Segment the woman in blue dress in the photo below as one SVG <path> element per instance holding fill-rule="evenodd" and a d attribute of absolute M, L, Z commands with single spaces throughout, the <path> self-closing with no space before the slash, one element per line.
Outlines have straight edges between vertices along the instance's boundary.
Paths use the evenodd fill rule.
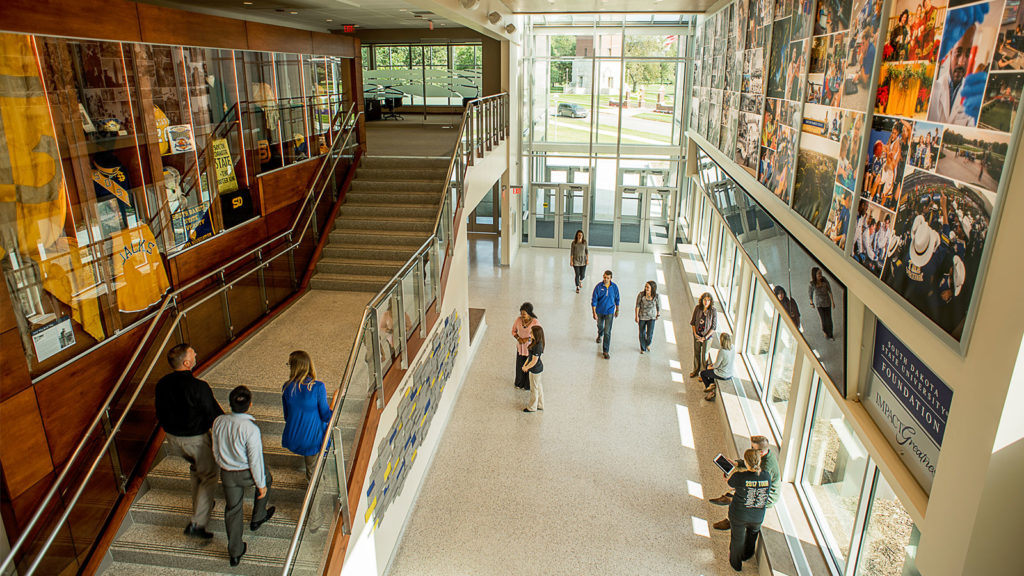
<path fill-rule="evenodd" d="M 282 437 L 282 446 L 292 452 L 303 457 L 307 481 L 311 481 L 323 438 L 332 415 L 332 411 L 328 402 L 325 384 L 316 379 L 315 369 L 308 353 L 301 350 L 291 352 L 289 357 L 290 379 L 283 385 L 282 398 L 285 426 Z M 311 515 L 310 526 L 317 529 L 322 522 L 320 506 L 314 506 Z"/>

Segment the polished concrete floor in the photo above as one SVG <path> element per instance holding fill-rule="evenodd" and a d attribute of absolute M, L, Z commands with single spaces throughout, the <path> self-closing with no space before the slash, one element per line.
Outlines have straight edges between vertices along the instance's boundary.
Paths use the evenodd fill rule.
<path fill-rule="evenodd" d="M 511 269 L 495 266 L 493 240 L 477 240 L 470 244 L 470 306 L 486 308 L 487 328 L 390 570 L 393 576 L 492 575 L 702 575 L 734 573 L 727 563 L 728 533 L 713 530 L 710 524 L 724 517 L 726 510 L 705 501 L 725 490 L 724 480 L 711 461 L 718 452 L 728 452 L 719 410 L 703 399 L 701 384 L 690 378 L 692 351 L 688 323 L 694 286 L 683 281 L 674 256 L 592 252 L 584 291 L 576 295 L 565 249 L 523 248 Z M 514 345 L 509 331 L 522 301 L 532 301 L 547 336 L 544 370 L 545 411 L 529 414 L 522 412 L 528 393 L 513 388 Z M 612 269 L 622 294 L 622 311 L 613 328 L 611 359 L 601 357 L 588 295 L 604 269 Z M 657 281 L 662 293 L 662 318 L 657 322 L 652 354 L 640 355 L 633 309 L 637 292 L 649 278 Z M 756 573 L 756 563 L 748 562 L 743 572 Z"/>

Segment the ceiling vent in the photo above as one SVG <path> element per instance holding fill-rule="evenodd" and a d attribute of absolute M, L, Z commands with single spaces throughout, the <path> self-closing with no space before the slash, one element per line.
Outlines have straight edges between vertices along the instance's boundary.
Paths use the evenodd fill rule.
<path fill-rule="evenodd" d="M 492 24 L 498 24 L 502 19 L 502 15 L 496 11 L 492 11 L 487 15 L 488 21 Z"/>

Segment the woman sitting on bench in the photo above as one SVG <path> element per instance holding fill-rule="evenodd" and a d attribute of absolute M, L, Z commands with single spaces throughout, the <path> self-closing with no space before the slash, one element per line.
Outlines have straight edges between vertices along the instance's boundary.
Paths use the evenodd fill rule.
<path fill-rule="evenodd" d="M 720 336 L 720 350 L 714 362 L 708 364 L 708 368 L 700 372 L 700 377 L 705 385 L 705 400 L 714 400 L 716 396 L 717 380 L 730 380 L 733 376 L 732 368 L 734 357 L 734 352 L 732 348 L 732 341 L 730 333 L 722 333 Z"/>

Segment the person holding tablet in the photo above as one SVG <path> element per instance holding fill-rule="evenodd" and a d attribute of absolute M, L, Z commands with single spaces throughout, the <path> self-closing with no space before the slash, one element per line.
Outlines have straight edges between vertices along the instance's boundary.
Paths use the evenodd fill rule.
<path fill-rule="evenodd" d="M 729 507 L 729 518 L 731 526 L 729 563 L 735 571 L 742 571 L 742 562 L 751 558 L 755 554 L 757 540 L 764 518 L 770 492 L 771 478 L 767 470 L 761 467 L 761 453 L 755 449 L 749 449 L 745 451 L 742 465 L 736 467 L 727 477 L 728 484 L 736 490 Z"/>
<path fill-rule="evenodd" d="M 771 480 L 768 499 L 766 508 L 772 508 L 778 499 L 781 491 L 781 475 L 777 457 L 775 452 L 771 451 L 768 438 L 760 434 L 750 437 L 751 449 L 756 449 L 761 455 L 761 467 L 768 472 Z M 728 506 L 732 501 L 734 494 L 730 491 L 718 497 L 709 499 L 711 503 L 722 506 Z M 714 528 L 720 530 L 730 530 L 730 519 L 726 518 L 712 524 Z M 722 467 L 716 459 L 716 464 Z"/>

